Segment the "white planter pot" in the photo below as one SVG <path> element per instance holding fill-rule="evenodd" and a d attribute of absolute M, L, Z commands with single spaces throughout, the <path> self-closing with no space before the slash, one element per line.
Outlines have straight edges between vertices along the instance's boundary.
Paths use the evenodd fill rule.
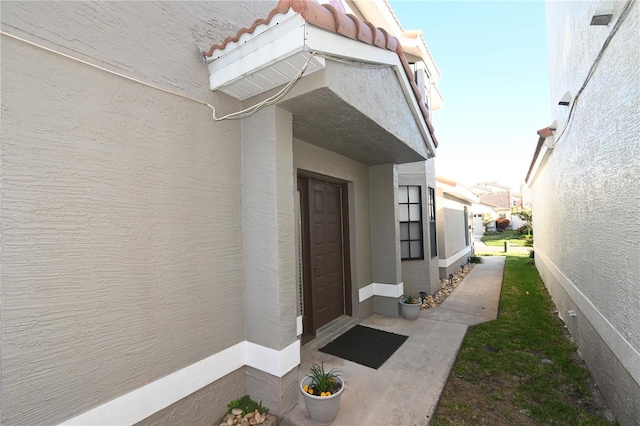
<path fill-rule="evenodd" d="M 416 320 L 420 312 L 421 307 L 421 303 L 415 304 L 408 304 L 403 302 L 399 300 L 402 315 L 408 320 Z"/>
<path fill-rule="evenodd" d="M 341 396 L 345 388 L 344 382 L 342 378 L 338 376 L 336 379 L 341 385 L 340 391 L 328 397 L 322 397 L 309 394 L 303 390 L 305 385 L 310 385 L 312 381 L 311 377 L 306 376 L 300 383 L 300 390 L 303 395 L 307 411 L 311 419 L 316 423 L 320 425 L 328 425 L 333 422 L 340 408 Z"/>

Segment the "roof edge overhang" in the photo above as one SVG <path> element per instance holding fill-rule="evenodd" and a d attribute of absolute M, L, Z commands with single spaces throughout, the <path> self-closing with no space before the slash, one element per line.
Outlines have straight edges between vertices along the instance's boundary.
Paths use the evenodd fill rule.
<path fill-rule="evenodd" d="M 548 127 L 546 127 L 538 131 L 537 133 L 539 137 L 531 163 L 524 182 L 529 186 L 531 185 L 537 176 L 543 164 L 549 156 L 551 151 L 554 146 L 554 135 L 552 130 Z"/>
<path fill-rule="evenodd" d="M 239 100 L 243 101 L 291 82 L 309 60 L 307 69 L 301 76 L 306 76 L 325 68 L 327 60 L 345 61 L 349 62 L 375 64 L 392 68 L 395 74 L 431 157 L 435 155 L 437 141 L 433 136 L 433 129 L 415 94 L 405 66 L 396 50 L 368 44 L 309 24 L 301 15 L 290 8 L 287 12 L 274 14 L 268 22 L 255 26 L 253 32 L 243 32 L 236 40 L 226 41 L 222 46 L 213 46 L 211 50 L 203 54 L 210 76 L 210 90 L 221 91 Z"/>
<path fill-rule="evenodd" d="M 470 204 L 474 204 L 479 203 L 479 197 L 474 194 L 467 188 L 461 185 L 456 182 L 450 182 L 452 181 L 445 182 L 436 178 L 436 186 L 441 188 L 443 191 L 443 193 L 449 194 L 461 200 L 469 202 Z"/>

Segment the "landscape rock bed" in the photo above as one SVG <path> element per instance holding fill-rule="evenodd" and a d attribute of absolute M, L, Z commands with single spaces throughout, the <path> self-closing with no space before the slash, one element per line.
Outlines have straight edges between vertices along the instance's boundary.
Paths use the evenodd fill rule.
<path fill-rule="evenodd" d="M 445 279 L 440 280 L 440 289 L 435 294 L 426 296 L 422 302 L 421 310 L 425 310 L 439 306 L 469 273 L 473 269 L 474 265 L 473 263 L 468 263 L 454 274 L 451 280 Z"/>
<path fill-rule="evenodd" d="M 230 426 L 234 425 L 245 426 L 252 426 L 257 425 L 272 426 L 276 424 L 274 417 L 265 413 L 261 414 L 258 409 L 243 416 L 243 411 L 238 408 L 234 408 L 231 413 L 224 417 L 220 426 Z"/>

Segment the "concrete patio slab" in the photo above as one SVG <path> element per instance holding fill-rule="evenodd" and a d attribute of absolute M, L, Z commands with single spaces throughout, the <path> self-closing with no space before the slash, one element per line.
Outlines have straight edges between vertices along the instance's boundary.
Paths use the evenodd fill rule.
<path fill-rule="evenodd" d="M 338 426 L 357 425 L 428 425 L 433 415 L 469 325 L 489 321 L 497 318 L 499 298 L 505 261 L 505 257 L 484 257 L 485 263 L 477 265 L 440 306 L 423 312 L 416 321 L 374 315 L 361 322 L 362 325 L 408 336 L 407 340 L 380 369 L 376 370 L 330 355 L 314 351 L 303 359 L 298 370 L 299 381 L 307 374 L 310 364 L 324 362 L 325 369 L 337 368 L 341 370 L 346 383 L 340 411 L 333 424 Z M 284 420 L 282 424 L 300 426 L 313 424 L 306 412 L 302 395 L 299 395 L 299 402 Z"/>

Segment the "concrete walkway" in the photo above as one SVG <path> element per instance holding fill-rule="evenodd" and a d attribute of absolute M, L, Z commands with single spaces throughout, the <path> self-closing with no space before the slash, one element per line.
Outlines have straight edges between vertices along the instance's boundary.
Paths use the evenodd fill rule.
<path fill-rule="evenodd" d="M 416 321 L 374 315 L 363 321 L 362 325 L 409 336 L 407 340 L 380 369 L 376 370 L 330 355 L 315 351 L 301 362 L 299 370 L 299 381 L 306 375 L 310 364 L 324 362 L 326 368 L 339 368 L 343 373 L 346 384 L 339 413 L 333 424 L 338 426 L 365 425 L 427 425 L 431 419 L 454 363 L 468 327 L 496 319 L 505 262 L 505 257 L 483 257 L 484 263 L 478 264 L 439 307 L 421 312 Z M 299 395 L 299 403 L 283 422 L 288 425 L 308 425 L 313 424 L 307 415 L 302 395 Z"/>

